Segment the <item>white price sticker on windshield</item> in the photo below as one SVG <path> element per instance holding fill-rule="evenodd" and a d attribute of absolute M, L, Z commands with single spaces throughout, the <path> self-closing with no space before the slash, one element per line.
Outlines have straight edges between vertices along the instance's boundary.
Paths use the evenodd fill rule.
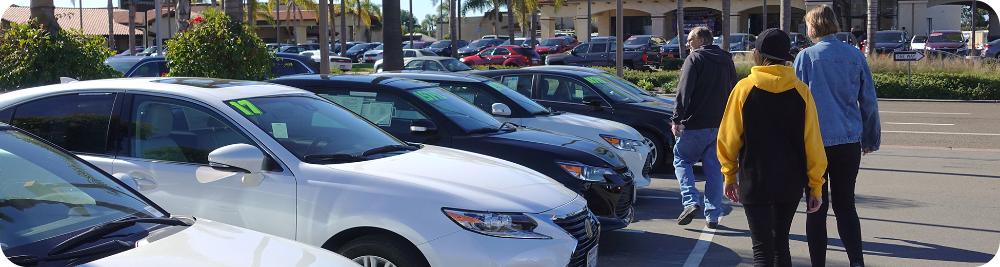
<path fill-rule="evenodd" d="M 272 136 L 275 138 L 286 139 L 288 138 L 288 134 L 287 127 L 286 123 L 271 123 L 272 132 Z"/>

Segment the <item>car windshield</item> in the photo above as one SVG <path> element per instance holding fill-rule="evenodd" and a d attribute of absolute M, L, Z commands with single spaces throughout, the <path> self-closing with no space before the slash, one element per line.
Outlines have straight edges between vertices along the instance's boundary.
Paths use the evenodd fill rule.
<path fill-rule="evenodd" d="M 905 38 L 905 34 L 896 32 L 876 32 L 875 39 L 876 43 L 902 43 L 906 42 Z"/>
<path fill-rule="evenodd" d="M 366 152 L 375 148 L 405 144 L 347 109 L 360 108 L 363 101 L 347 101 L 355 104 L 342 107 L 325 100 L 304 96 L 274 96 L 226 101 L 228 105 L 268 134 L 297 157 L 305 162 L 312 162 L 311 158 L 318 156 L 341 155 L 360 156 Z M 388 118 L 392 116 L 392 103 L 375 103 L 365 109 L 364 115 Z M 362 97 L 351 100 L 363 100 Z"/>
<path fill-rule="evenodd" d="M 606 95 L 615 102 L 622 103 L 642 102 L 643 99 L 629 92 L 610 80 L 605 78 L 606 74 L 604 75 L 594 75 L 582 77 L 588 82 Z"/>
<path fill-rule="evenodd" d="M 640 45 L 647 44 L 651 38 L 652 37 L 631 37 L 625 41 L 625 45 Z"/>
<path fill-rule="evenodd" d="M 380 44 L 373 49 L 371 50 L 383 50 L 384 46 L 383 44 Z"/>
<path fill-rule="evenodd" d="M 363 50 L 368 47 L 368 44 L 358 44 L 353 46 L 346 51 L 351 52 L 353 51 L 356 52 Z"/>
<path fill-rule="evenodd" d="M 471 70 L 472 68 L 456 59 L 451 58 L 453 59 L 449 59 L 441 60 L 440 62 L 448 71 L 455 72 Z"/>
<path fill-rule="evenodd" d="M 510 99 L 516 104 L 523 108 L 533 115 L 546 115 L 550 113 L 548 109 L 527 97 L 519 93 L 500 83 L 493 80 L 485 82 L 486 85 Z"/>
<path fill-rule="evenodd" d="M 913 38 L 913 42 L 918 43 L 923 43 L 927 41 L 927 37 L 926 36 L 918 35 L 920 36 L 916 36 Z"/>
<path fill-rule="evenodd" d="M 488 131 L 496 130 L 500 129 L 501 123 L 484 111 L 479 109 L 456 95 L 449 92 L 439 87 L 430 87 L 426 88 L 418 89 L 407 91 L 429 105 L 459 126 L 464 131 L 468 133 Z"/>
<path fill-rule="evenodd" d="M 166 214 L 115 182 L 111 178 L 69 155 L 36 139 L 12 130 L 0 131 L 0 202 L 0 234 L 3 251 L 21 251 L 19 247 L 27 248 L 38 242 L 62 235 L 127 217 L 162 217 Z M 35 246 L 27 251 L 39 251 Z"/>
<path fill-rule="evenodd" d="M 136 65 L 140 58 L 133 59 L 129 59 L 107 60 L 105 64 L 111 67 L 117 71 L 121 73 L 125 73 L 135 65 Z"/>
<path fill-rule="evenodd" d="M 541 45 L 546 46 L 555 46 L 560 45 L 563 43 L 563 39 L 561 38 L 550 38 L 542 40 Z"/>
<path fill-rule="evenodd" d="M 937 32 L 935 33 L 931 33 L 928 39 L 928 42 L 933 43 L 947 43 L 945 42 L 959 43 L 963 41 L 963 35 L 958 32 Z"/>
<path fill-rule="evenodd" d="M 433 48 L 446 48 L 450 45 L 451 41 L 449 40 L 441 40 L 443 41 L 438 41 L 433 43 L 430 47 Z"/>
<path fill-rule="evenodd" d="M 472 42 L 467 45 L 469 47 L 473 48 L 477 48 L 486 47 L 484 46 L 495 44 L 497 39 L 480 39 Z"/>
<path fill-rule="evenodd" d="M 674 38 L 670 39 L 667 43 L 667 44 L 672 45 L 677 45 L 678 43 L 678 38 L 676 35 Z"/>
<path fill-rule="evenodd" d="M 645 90 L 626 80 L 616 76 L 605 73 L 600 74 L 600 76 L 605 79 L 610 81 L 616 84 L 621 88 L 626 90 L 634 95 L 643 95 L 652 96 L 652 94 Z"/>

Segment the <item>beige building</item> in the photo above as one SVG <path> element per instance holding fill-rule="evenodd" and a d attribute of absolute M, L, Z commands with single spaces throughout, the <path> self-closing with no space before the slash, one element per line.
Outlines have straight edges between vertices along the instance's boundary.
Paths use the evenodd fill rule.
<path fill-rule="evenodd" d="M 699 26 L 706 26 L 717 31 L 722 29 L 723 15 L 729 16 L 729 31 L 755 34 L 766 28 L 777 28 L 780 24 L 780 0 L 767 1 L 767 24 L 762 23 L 763 0 L 732 0 L 729 14 L 722 14 L 722 0 L 679 0 L 684 2 L 684 30 Z M 905 30 L 911 34 L 925 34 L 929 30 L 960 30 L 961 5 L 968 1 L 944 0 L 880 0 L 878 28 L 882 30 L 896 29 Z M 608 0 L 593 0 L 591 7 L 593 24 L 587 29 L 587 0 L 567 0 L 567 4 L 556 8 L 551 0 L 543 0 L 541 6 L 540 29 L 542 37 L 553 36 L 556 30 L 574 30 L 578 34 L 593 31 L 603 36 L 615 34 L 615 22 L 614 18 L 616 2 Z M 626 35 L 645 34 L 659 35 L 669 38 L 677 34 L 677 0 L 623 0 L 623 29 Z M 791 0 L 791 31 L 805 33 L 803 18 L 807 9 L 824 4 L 833 6 L 840 16 L 843 30 L 848 31 L 853 27 L 865 29 L 867 5 L 865 0 Z M 1000 27 L 994 7 L 1000 8 L 1000 0 L 982 0 L 978 7 L 990 10 L 993 32 L 1000 34 Z M 928 27 L 928 17 L 932 26 Z"/>

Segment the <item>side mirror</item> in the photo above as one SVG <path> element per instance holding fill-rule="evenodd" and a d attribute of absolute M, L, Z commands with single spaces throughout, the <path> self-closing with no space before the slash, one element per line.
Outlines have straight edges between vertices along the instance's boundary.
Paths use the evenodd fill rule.
<path fill-rule="evenodd" d="M 261 150 L 256 147 L 246 144 L 241 143 L 221 147 L 209 153 L 208 157 L 209 165 L 217 169 L 227 170 L 237 172 L 242 172 L 250 174 L 258 173 L 262 171 L 264 166 L 265 156 Z"/>
<path fill-rule="evenodd" d="M 510 116 L 512 114 L 510 107 L 503 103 L 493 103 L 491 106 L 491 113 L 492 115 L 501 116 Z"/>
<path fill-rule="evenodd" d="M 420 134 L 427 135 L 436 133 L 437 129 L 434 123 L 428 120 L 419 120 L 413 122 L 410 127 L 411 133 L 416 134 Z"/>
<path fill-rule="evenodd" d="M 603 102 L 602 98 L 598 96 L 585 96 L 583 99 L 583 103 L 586 105 L 593 107 L 596 109 L 600 109 L 601 106 Z"/>

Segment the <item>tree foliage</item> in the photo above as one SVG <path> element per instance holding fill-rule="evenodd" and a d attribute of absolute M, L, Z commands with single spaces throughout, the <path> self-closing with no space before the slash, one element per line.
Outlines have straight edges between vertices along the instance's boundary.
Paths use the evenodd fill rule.
<path fill-rule="evenodd" d="M 115 52 L 106 47 L 106 41 L 102 36 L 84 35 L 77 31 L 60 31 L 56 34 L 50 34 L 43 30 L 39 23 L 33 21 L 26 24 L 13 23 L 0 33 L 0 88 L 7 90 L 17 89 L 58 83 L 60 77 L 69 77 L 81 80 L 109 78 L 122 76 L 118 72 L 103 63 L 106 58 L 113 56 Z"/>
<path fill-rule="evenodd" d="M 170 48 L 166 55 L 170 71 L 169 75 L 177 77 L 203 77 L 248 80 L 262 80 L 269 76 L 274 56 L 268 52 L 264 43 L 250 27 L 244 24 L 231 21 L 229 17 L 214 8 L 205 11 L 201 19 L 195 18 L 188 30 L 179 34 L 172 40 L 167 43 Z"/>

